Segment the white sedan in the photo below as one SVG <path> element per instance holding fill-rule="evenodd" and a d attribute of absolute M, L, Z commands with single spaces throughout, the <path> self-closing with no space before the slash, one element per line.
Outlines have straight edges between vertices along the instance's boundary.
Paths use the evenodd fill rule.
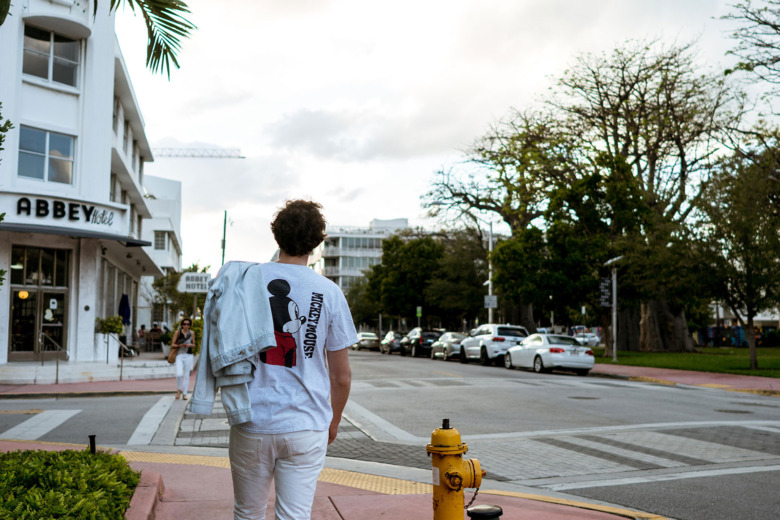
<path fill-rule="evenodd" d="M 581 345 L 592 347 L 600 345 L 600 338 L 596 334 L 590 333 L 579 333 L 573 337 L 578 340 Z"/>
<path fill-rule="evenodd" d="M 593 352 L 589 347 L 581 345 L 574 337 L 562 335 L 548 334 L 534 334 L 524 339 L 520 344 L 508 349 L 504 357 L 505 367 L 511 369 L 517 367 L 530 368 L 538 373 L 551 371 L 555 369 L 571 370 L 584 377 L 593 368 L 595 361 Z"/>

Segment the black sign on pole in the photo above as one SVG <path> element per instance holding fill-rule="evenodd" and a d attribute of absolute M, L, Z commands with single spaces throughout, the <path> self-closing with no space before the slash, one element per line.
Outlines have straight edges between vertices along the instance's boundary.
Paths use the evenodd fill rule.
<path fill-rule="evenodd" d="M 608 277 L 606 278 L 600 278 L 599 285 L 599 306 L 608 308 L 612 306 L 611 280 Z"/>

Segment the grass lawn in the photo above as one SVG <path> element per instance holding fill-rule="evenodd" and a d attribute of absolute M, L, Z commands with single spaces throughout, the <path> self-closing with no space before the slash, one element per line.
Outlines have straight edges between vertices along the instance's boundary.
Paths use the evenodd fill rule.
<path fill-rule="evenodd" d="M 618 350 L 618 365 L 641 366 L 711 372 L 770 377 L 780 378 L 780 348 L 774 347 L 760 347 L 757 352 L 758 370 L 752 371 L 750 369 L 749 354 L 748 348 L 718 347 L 701 348 L 699 353 L 667 353 L 635 352 Z M 613 364 L 611 357 L 604 357 L 604 347 L 598 347 L 593 349 L 596 356 L 596 363 Z"/>

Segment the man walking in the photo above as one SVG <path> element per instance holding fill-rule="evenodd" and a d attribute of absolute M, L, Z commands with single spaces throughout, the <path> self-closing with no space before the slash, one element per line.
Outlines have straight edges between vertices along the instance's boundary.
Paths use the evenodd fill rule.
<path fill-rule="evenodd" d="M 317 480 L 324 464 L 327 447 L 336 437 L 340 420 L 349 395 L 351 378 L 347 347 L 357 342 L 357 334 L 343 293 L 336 284 L 307 267 L 308 255 L 325 239 L 325 221 L 318 203 L 300 200 L 288 201 L 270 225 L 280 250 L 278 262 L 260 265 L 266 287 L 256 288 L 270 303 L 276 347 L 257 354 L 254 378 L 248 386 L 252 415 L 251 421 L 231 426 L 229 452 L 235 499 L 234 520 L 264 520 L 271 486 L 275 482 L 275 515 L 278 520 L 300 520 L 310 518 Z"/>

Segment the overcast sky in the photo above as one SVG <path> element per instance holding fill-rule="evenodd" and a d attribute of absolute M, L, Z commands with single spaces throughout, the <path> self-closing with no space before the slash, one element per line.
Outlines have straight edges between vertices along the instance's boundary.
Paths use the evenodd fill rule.
<path fill-rule="evenodd" d="M 146 34 L 142 21 L 126 12 L 117 15 L 117 31 L 152 146 L 240 148 L 246 159 L 159 159 L 147 166 L 144 173 L 183 181 L 183 264 L 210 265 L 212 274 L 220 267 L 223 212 L 234 222 L 227 230 L 226 260 L 267 261 L 276 249 L 268 224 L 277 208 L 288 198 L 311 198 L 322 203 L 329 225 L 367 226 L 371 219 L 408 218 L 411 224 L 432 227 L 419 203 L 438 170 L 457 164 L 472 141 L 513 108 L 537 107 L 555 78 L 581 53 L 609 51 L 631 38 L 686 42 L 697 37 L 702 62 L 723 69 L 730 60 L 723 54 L 733 46 L 727 23 L 719 20 L 732 2 L 711 0 L 397 0 L 390 2 L 363 0 L 188 0 L 197 30 L 180 52 L 180 67 L 168 78 L 147 72 L 144 67 Z"/>

